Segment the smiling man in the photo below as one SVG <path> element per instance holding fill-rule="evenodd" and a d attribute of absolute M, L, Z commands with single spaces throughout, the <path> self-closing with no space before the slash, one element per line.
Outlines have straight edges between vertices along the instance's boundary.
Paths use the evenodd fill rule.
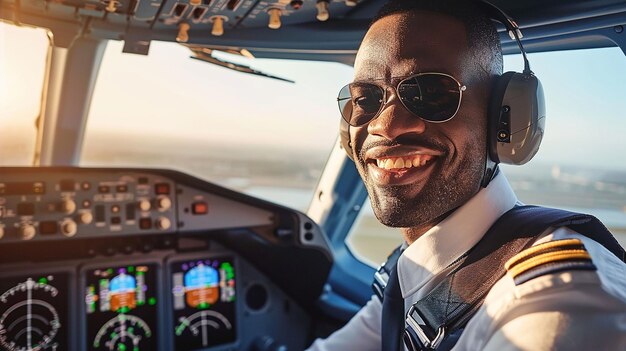
<path fill-rule="evenodd" d="M 366 34 L 356 57 L 354 81 L 341 90 L 338 99 L 344 123 L 342 141 L 365 183 L 376 216 L 385 225 L 399 228 L 406 242 L 377 273 L 378 294 L 343 328 L 324 340 L 317 340 L 309 350 L 437 350 L 519 350 L 626 349 L 626 270 L 623 251 L 601 224 L 582 217 L 568 217 L 566 221 L 553 221 L 534 236 L 528 236 L 522 244 L 515 244 L 520 238 L 506 231 L 509 211 L 520 204 L 489 152 L 489 108 L 495 85 L 502 73 L 502 58 L 498 34 L 483 4 L 472 1 L 445 1 L 393 0 L 381 10 Z M 587 223 L 596 223 L 581 229 L 585 235 L 581 235 L 572 218 Z"/>

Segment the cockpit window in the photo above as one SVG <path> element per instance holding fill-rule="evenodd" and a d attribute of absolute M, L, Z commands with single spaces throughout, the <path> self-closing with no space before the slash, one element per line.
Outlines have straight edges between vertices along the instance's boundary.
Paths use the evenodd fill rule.
<path fill-rule="evenodd" d="M 15 165 L 24 166 L 33 164 L 37 133 L 36 126 L 36 120 L 40 113 L 43 84 L 49 41 L 45 30 L 28 27 L 20 27 L 0 22 L 0 166 Z"/>
<path fill-rule="evenodd" d="M 533 70 L 542 82 L 545 93 L 547 114 L 545 134 L 540 151 L 532 161 L 523 166 L 501 166 L 520 201 L 525 203 L 557 207 L 594 215 L 603 221 L 622 245 L 626 245 L 626 164 L 624 156 L 626 152 L 626 143 L 623 136 L 626 132 L 626 101 L 624 97 L 626 81 L 626 60 L 621 50 L 616 48 L 555 52 L 530 55 Z M 375 218 L 368 200 L 347 239 L 347 243 L 353 253 L 366 262 L 374 266 L 384 261 L 389 252 L 401 242 L 401 235 L 397 229 L 384 227 Z M 520 56 L 505 56 L 505 69 L 520 71 L 523 66 Z"/>
<path fill-rule="evenodd" d="M 110 41 L 107 47 L 96 85 L 85 135 L 81 166 L 129 166 L 174 168 L 234 189 L 302 210 L 306 210 L 319 177 L 338 133 L 339 117 L 335 101 L 338 88 L 352 79 L 352 68 L 343 64 L 305 61 L 249 59 L 245 64 L 269 74 L 295 81 L 295 83 L 241 73 L 189 58 L 191 51 L 177 44 L 153 42 L 148 56 L 122 54 L 122 43 Z"/>

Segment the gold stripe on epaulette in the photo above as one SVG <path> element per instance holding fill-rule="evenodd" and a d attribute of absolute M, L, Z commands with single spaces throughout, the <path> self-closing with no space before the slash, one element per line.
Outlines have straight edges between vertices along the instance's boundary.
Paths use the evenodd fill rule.
<path fill-rule="evenodd" d="M 507 271 L 511 274 L 513 278 L 531 269 L 549 263 L 568 260 L 591 260 L 589 253 L 583 249 L 576 249 L 572 250 L 563 250 L 544 253 L 530 258 L 527 261 L 521 262 Z"/>
<path fill-rule="evenodd" d="M 508 260 L 505 264 L 505 268 L 507 271 L 511 269 L 511 267 L 524 260 L 530 256 L 534 255 L 544 250 L 548 250 L 561 247 L 577 245 L 583 245 L 582 241 L 578 239 L 564 239 L 560 240 L 552 241 L 534 246 L 527 249 L 514 256 Z"/>

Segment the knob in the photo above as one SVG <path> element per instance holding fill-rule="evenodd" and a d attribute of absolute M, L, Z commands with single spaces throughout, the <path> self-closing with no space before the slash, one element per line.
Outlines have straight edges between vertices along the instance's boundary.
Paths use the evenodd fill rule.
<path fill-rule="evenodd" d="M 202 0 L 189 0 L 189 4 L 193 6 L 196 6 L 201 5 Z"/>
<path fill-rule="evenodd" d="M 209 19 L 213 24 L 211 34 L 215 36 L 220 36 L 224 34 L 224 30 L 223 25 L 224 21 L 224 17 L 220 16 L 213 16 Z"/>
<path fill-rule="evenodd" d="M 151 204 L 150 200 L 145 199 L 139 201 L 138 206 L 141 211 L 149 211 L 151 208 Z"/>
<path fill-rule="evenodd" d="M 281 19 L 280 19 L 282 12 L 282 10 L 278 8 L 273 8 L 268 10 L 268 13 L 270 17 L 268 27 L 271 29 L 279 29 L 281 26 Z"/>
<path fill-rule="evenodd" d="M 189 32 L 190 26 L 188 23 L 183 22 L 179 24 L 179 29 L 178 34 L 175 41 L 184 43 L 188 41 L 189 39 L 188 30 Z"/>
<path fill-rule="evenodd" d="M 320 21 L 325 21 L 329 19 L 329 13 L 328 9 L 329 5 L 329 1 L 327 0 L 318 0 L 316 7 L 318 12 L 316 18 Z"/>
<path fill-rule="evenodd" d="M 115 0 L 109 0 L 108 5 L 107 3 L 106 11 L 112 13 L 116 12 L 116 7 L 117 1 Z"/>
<path fill-rule="evenodd" d="M 75 211 L 77 206 L 75 202 L 71 199 L 65 199 L 61 202 L 60 207 L 60 211 L 63 213 L 67 214 L 71 214 Z"/>
<path fill-rule="evenodd" d="M 34 226 L 30 224 L 23 224 L 19 229 L 19 236 L 24 240 L 28 240 L 32 239 L 35 235 L 36 234 L 36 230 Z"/>
<path fill-rule="evenodd" d="M 160 217 L 156 219 L 155 223 L 157 228 L 162 230 L 166 230 L 170 228 L 171 226 L 171 222 L 168 218 L 164 217 Z"/>
<path fill-rule="evenodd" d="M 162 212 L 170 209 L 172 205 L 172 202 L 169 197 L 165 196 L 159 196 L 156 201 L 156 206 L 158 210 Z"/>
<path fill-rule="evenodd" d="M 63 221 L 61 225 L 61 232 L 64 236 L 69 237 L 73 237 L 77 232 L 77 225 L 75 221 L 68 219 L 64 221 Z"/>
<path fill-rule="evenodd" d="M 76 219 L 77 219 L 78 223 L 83 224 L 90 224 L 93 220 L 93 216 L 91 212 L 81 212 L 83 213 L 79 213 Z"/>

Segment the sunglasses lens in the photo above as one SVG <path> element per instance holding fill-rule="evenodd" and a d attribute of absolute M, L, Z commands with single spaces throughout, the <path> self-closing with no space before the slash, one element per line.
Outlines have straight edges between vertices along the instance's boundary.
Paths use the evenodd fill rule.
<path fill-rule="evenodd" d="M 461 95 L 458 83 L 452 78 L 446 75 L 434 74 L 423 74 L 417 76 L 411 77 L 401 82 L 398 88 L 398 94 L 402 102 L 406 108 L 416 115 L 425 120 L 433 122 L 440 122 L 445 121 L 453 117 L 458 110 Z"/>
<path fill-rule="evenodd" d="M 367 123 L 373 119 L 381 108 L 384 93 L 382 88 L 373 84 L 365 83 L 352 83 L 342 88 L 339 94 L 338 99 L 339 108 L 343 118 L 346 122 L 352 126 L 360 126 Z"/>

